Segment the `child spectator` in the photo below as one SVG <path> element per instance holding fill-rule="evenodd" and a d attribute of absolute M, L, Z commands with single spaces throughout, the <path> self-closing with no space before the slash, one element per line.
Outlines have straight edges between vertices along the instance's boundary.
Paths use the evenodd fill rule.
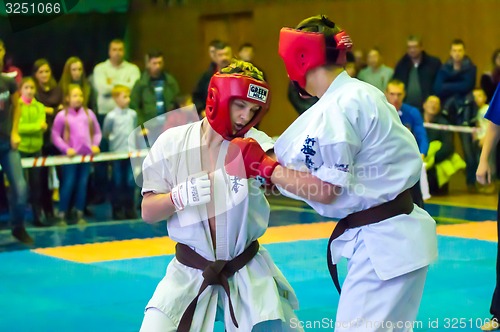
<path fill-rule="evenodd" d="M 78 85 L 69 85 L 67 96 L 65 96 L 65 109 L 60 112 L 56 115 L 52 129 L 52 140 L 54 144 L 60 152 L 68 156 L 96 154 L 100 152 L 99 146 L 101 139 L 101 131 L 95 115 L 91 110 L 83 106 L 84 100 L 82 88 Z M 60 194 L 59 219 L 58 225 L 62 226 L 67 225 L 67 219 L 72 196 L 75 195 L 75 204 L 77 221 L 78 225 L 87 223 L 83 218 L 83 212 L 86 201 L 87 184 L 90 171 L 90 163 L 80 163 L 78 164 L 62 165 L 62 174 Z"/>
<path fill-rule="evenodd" d="M 128 138 L 137 125 L 137 113 L 129 108 L 131 90 L 127 86 L 121 85 L 116 85 L 112 90 L 111 94 L 117 106 L 105 116 L 103 127 L 103 137 L 109 140 L 110 152 L 128 152 Z M 135 209 L 134 196 L 136 186 L 134 180 L 131 164 L 128 158 L 123 160 L 117 160 L 112 162 L 112 197 L 113 219 L 117 220 L 130 219 L 137 219 L 138 215 Z"/>
<path fill-rule="evenodd" d="M 32 77 L 26 77 L 22 79 L 19 89 L 21 97 L 18 104 L 21 112 L 18 129 L 21 139 L 18 149 L 22 158 L 34 157 L 38 157 L 42 155 L 43 138 L 48 126 L 46 120 L 45 106 L 35 99 L 36 87 L 36 83 Z M 33 224 L 36 226 L 45 226 L 41 217 L 42 213 L 41 188 L 41 168 L 37 167 L 26 170 L 29 188 L 30 198 L 33 214 Z"/>

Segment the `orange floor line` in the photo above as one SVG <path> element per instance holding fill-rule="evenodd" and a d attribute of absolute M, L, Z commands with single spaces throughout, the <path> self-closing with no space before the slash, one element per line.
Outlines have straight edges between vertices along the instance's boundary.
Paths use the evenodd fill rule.
<path fill-rule="evenodd" d="M 90 263 L 106 261 L 148 257 L 174 254 L 175 250 L 175 242 L 166 237 L 127 240 L 49 248 L 34 249 L 34 252 L 67 260 L 83 263 Z M 302 224 L 272 227 L 258 240 L 263 244 L 328 238 L 335 225 L 335 222 L 322 222 L 311 224 Z M 451 225 L 439 225 L 437 228 L 437 234 L 445 236 L 451 236 L 489 241 L 497 241 L 496 228 L 496 222 L 492 221 L 479 222 Z"/>

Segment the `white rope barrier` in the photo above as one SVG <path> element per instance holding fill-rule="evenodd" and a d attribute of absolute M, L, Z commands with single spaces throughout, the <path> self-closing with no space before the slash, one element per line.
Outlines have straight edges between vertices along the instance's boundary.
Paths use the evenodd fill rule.
<path fill-rule="evenodd" d="M 435 123 L 430 123 L 424 122 L 424 127 L 428 128 L 441 130 L 446 131 L 458 132 L 465 133 L 473 133 L 479 130 L 475 127 L 462 126 L 450 125 L 437 124 Z"/>

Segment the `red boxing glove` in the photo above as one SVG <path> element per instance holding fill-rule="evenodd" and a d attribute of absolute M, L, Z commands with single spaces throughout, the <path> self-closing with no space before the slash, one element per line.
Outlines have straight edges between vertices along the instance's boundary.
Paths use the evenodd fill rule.
<path fill-rule="evenodd" d="M 254 178 L 267 185 L 271 184 L 271 177 L 274 170 L 279 164 L 277 161 L 267 155 L 256 140 L 249 138 L 242 138 L 238 137 L 231 140 L 226 157 L 226 171 L 229 175 L 236 176 L 243 178 Z M 240 154 L 242 159 L 238 158 Z"/>

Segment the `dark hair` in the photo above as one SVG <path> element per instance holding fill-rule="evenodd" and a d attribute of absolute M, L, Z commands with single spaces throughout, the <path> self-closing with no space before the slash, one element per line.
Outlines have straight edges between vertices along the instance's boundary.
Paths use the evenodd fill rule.
<path fill-rule="evenodd" d="M 301 31 L 322 33 L 325 37 L 325 41 L 327 61 L 328 64 L 335 64 L 340 53 L 338 49 L 336 49 L 337 44 L 333 37 L 338 33 L 343 30 L 327 17 L 324 15 L 317 15 L 308 18 L 302 21 L 297 25 L 296 29 Z"/>
<path fill-rule="evenodd" d="M 465 44 L 463 40 L 458 38 L 454 39 L 453 39 L 451 43 L 451 46 L 456 45 L 462 45 L 465 49 Z"/>
<path fill-rule="evenodd" d="M 216 47 L 217 43 L 218 44 L 222 42 L 218 39 L 216 39 L 212 40 L 209 44 L 209 47 Z"/>
<path fill-rule="evenodd" d="M 414 35 L 409 35 L 407 39 L 407 42 L 413 41 L 419 43 L 417 44 L 422 45 L 422 38 L 420 36 Z"/>
<path fill-rule="evenodd" d="M 222 50 L 229 46 L 229 44 L 225 42 L 218 40 L 220 41 L 218 41 L 212 45 L 210 46 L 212 46 L 217 50 Z"/>
<path fill-rule="evenodd" d="M 221 69 L 220 72 L 224 74 L 239 74 L 251 77 L 257 80 L 264 81 L 263 72 L 256 67 L 252 63 L 246 62 L 241 60 L 233 59 L 230 65 Z"/>
<path fill-rule="evenodd" d="M 347 52 L 346 53 L 346 62 L 348 63 L 355 62 L 355 58 L 353 52 L 349 51 Z"/>
<path fill-rule="evenodd" d="M 32 75 L 34 78 L 37 85 L 37 88 L 41 87 L 36 76 L 37 71 L 44 65 L 48 66 L 51 72 L 51 77 L 48 83 L 50 89 L 54 89 L 57 85 L 56 81 L 54 78 L 50 64 L 47 59 L 43 58 L 42 58 L 35 61 L 33 66 Z"/>
<path fill-rule="evenodd" d="M 148 61 L 152 59 L 153 58 L 163 57 L 164 56 L 163 52 L 157 49 L 152 49 L 154 50 L 151 50 L 146 54 L 147 58 Z"/>
<path fill-rule="evenodd" d="M 242 44 L 239 48 L 238 52 L 245 48 L 254 48 L 254 46 L 250 43 L 246 43 Z"/>

